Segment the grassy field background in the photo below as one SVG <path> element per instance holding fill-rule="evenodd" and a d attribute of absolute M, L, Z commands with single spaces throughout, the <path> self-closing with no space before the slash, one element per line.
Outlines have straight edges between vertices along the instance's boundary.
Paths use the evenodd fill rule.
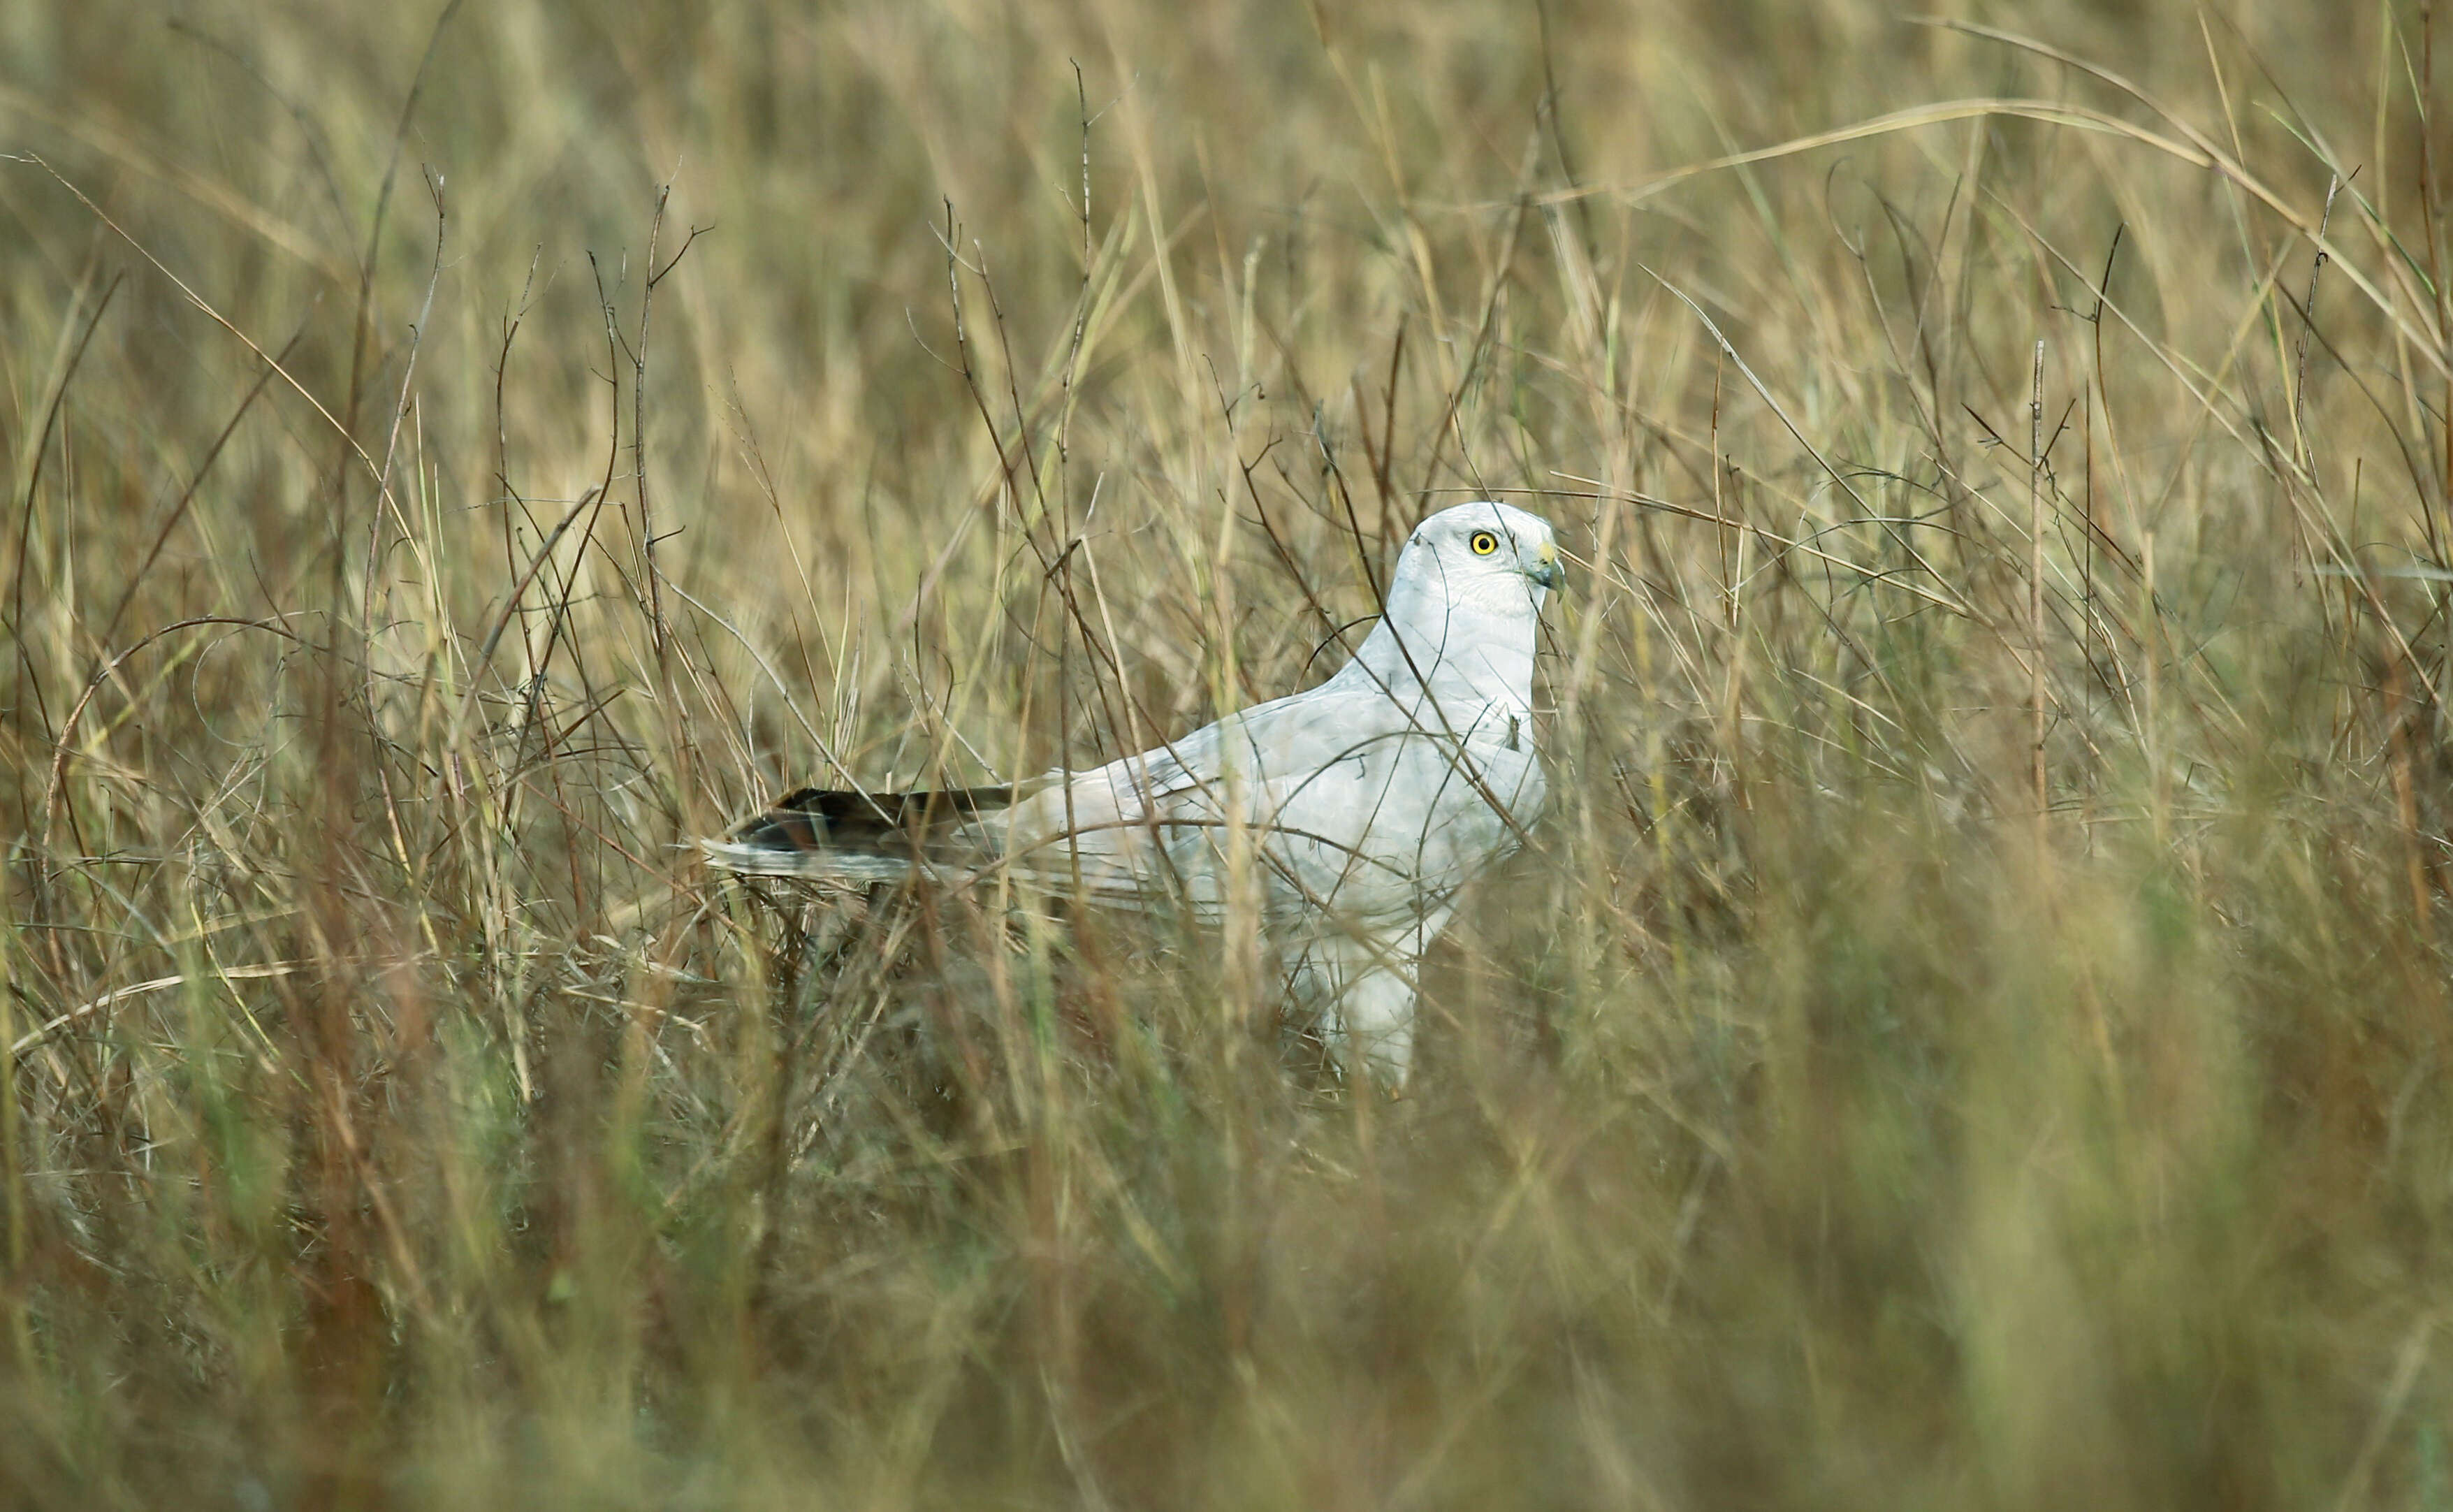
<path fill-rule="evenodd" d="M 0 6 L 0 1495 L 22 1506 L 2442 1507 L 2453 1502 L 2453 1105 L 2446 1097 L 2448 307 L 2442 24 L 2424 5 L 1941 0 L 1924 21 L 1871 4 L 1067 3 Z M 709 877 L 689 846 L 793 783 L 973 781 L 1101 759 L 1326 675 L 1415 518 L 1489 495 L 1547 514 L 1576 564 L 1547 624 L 1540 697 L 1554 801 L 1530 847 L 1482 886 L 1428 965 L 1424 1068 L 1407 1101 L 1355 1106 L 1281 1044 L 1250 931 L 1148 939 L 964 898 L 808 899 Z"/>

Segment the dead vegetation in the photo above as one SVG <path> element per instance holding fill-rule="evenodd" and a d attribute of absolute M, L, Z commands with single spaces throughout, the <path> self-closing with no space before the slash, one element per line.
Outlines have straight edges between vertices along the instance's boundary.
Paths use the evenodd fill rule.
<path fill-rule="evenodd" d="M 0 587 L 8 867 L 0 898 L 0 1487 L 23 1505 L 2101 1506 L 2444 1504 L 2453 1190 L 2443 890 L 2453 342 L 2433 11 L 2047 5 L 1915 22 L 1873 7 L 919 5 L 553 7 L 25 9 L 0 13 Z M 1553 810 L 1432 961 L 1419 1098 L 1352 1106 L 1277 1038 L 1249 932 L 1151 938 L 967 897 L 809 898 L 710 878 L 688 846 L 795 782 L 975 783 L 1106 757 L 1326 674 L 1415 517 L 1481 495 L 1544 511 L 1579 563 L 1547 633 Z"/>

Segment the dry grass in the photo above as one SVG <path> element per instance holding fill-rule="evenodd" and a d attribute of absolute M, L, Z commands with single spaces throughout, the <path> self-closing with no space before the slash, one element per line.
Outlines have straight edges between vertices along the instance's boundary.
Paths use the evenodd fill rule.
<path fill-rule="evenodd" d="M 2438 31 L 2413 6 L 2024 6 L 2018 40 L 1839 0 L 1775 5 L 549 5 L 0 8 L 0 596 L 7 875 L 0 900 L 0 1486 L 23 1505 L 2444 1506 L 2453 1227 L 2444 920 L 2448 313 Z M 1548 513 L 1582 565 L 1547 632 L 1553 811 L 1434 958 L 1418 1098 L 1353 1107 L 1281 1059 L 1248 941 L 1011 918 L 977 898 L 814 904 L 710 879 L 685 846 L 793 779 L 966 780 L 1102 757 L 1321 675 L 1399 531 L 1436 504 L 1495 493 Z"/>

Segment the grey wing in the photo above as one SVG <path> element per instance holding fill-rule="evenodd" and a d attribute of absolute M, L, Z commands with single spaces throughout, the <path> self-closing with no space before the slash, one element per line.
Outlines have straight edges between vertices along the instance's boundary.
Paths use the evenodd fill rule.
<path fill-rule="evenodd" d="M 1283 919 L 1337 910 L 1369 925 L 1418 919 L 1491 861 L 1514 848 L 1517 831 L 1540 810 L 1542 777 L 1527 738 L 1505 743 L 1476 721 L 1429 728 L 1383 691 L 1331 686 L 1248 709 L 1157 749 L 1067 777 L 1017 807 L 1007 853 L 1011 865 L 1052 883 L 1078 877 L 1085 889 L 1113 899 L 1173 897 L 1213 914 L 1226 894 L 1229 821 L 1255 836 L 1268 912 Z"/>
<path fill-rule="evenodd" d="M 1157 747 L 1086 771 L 1050 773 L 1048 785 L 1013 809 L 1004 847 L 1008 865 L 1047 885 L 1072 883 L 1110 902 L 1152 901 L 1171 895 L 1208 909 L 1218 904 L 1218 868 L 1214 860 L 1231 822 L 1254 826 L 1269 805 L 1265 792 L 1272 772 L 1304 761 L 1304 753 L 1275 748 L 1286 733 L 1306 723 L 1300 710 L 1289 718 L 1277 712 L 1317 698 L 1318 690 L 1242 712 Z"/>

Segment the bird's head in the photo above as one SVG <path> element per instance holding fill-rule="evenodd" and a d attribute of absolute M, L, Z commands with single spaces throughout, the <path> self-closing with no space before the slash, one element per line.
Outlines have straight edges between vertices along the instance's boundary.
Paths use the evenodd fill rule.
<path fill-rule="evenodd" d="M 1466 609 L 1513 618 L 1537 616 L 1547 590 L 1564 587 L 1565 578 L 1552 527 L 1541 517 L 1500 501 L 1482 501 L 1454 506 L 1428 516 L 1412 532 L 1399 561 L 1389 595 L 1391 615 Z"/>
<path fill-rule="evenodd" d="M 1407 540 L 1388 587 L 1383 619 L 1358 651 L 1352 675 L 1394 686 L 1420 682 L 1469 697 L 1529 701 L 1540 612 L 1547 592 L 1565 582 L 1554 534 L 1546 520 L 1505 503 L 1484 501 L 1451 507 L 1424 519 Z"/>

